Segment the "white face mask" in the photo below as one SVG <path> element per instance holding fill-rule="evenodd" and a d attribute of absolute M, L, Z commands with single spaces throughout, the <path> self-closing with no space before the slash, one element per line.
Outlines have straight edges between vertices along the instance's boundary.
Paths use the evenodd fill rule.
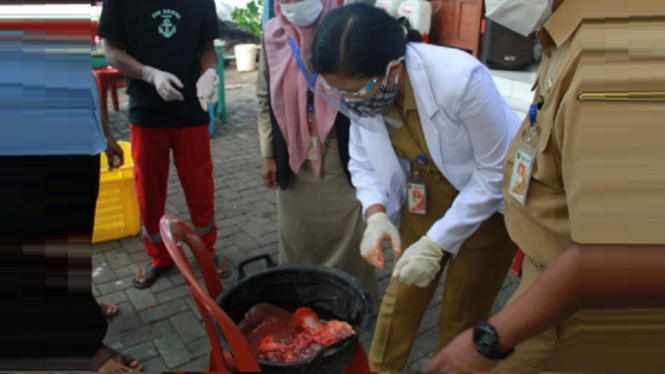
<path fill-rule="evenodd" d="M 539 30 L 552 15 L 552 6 L 553 0 L 485 0 L 486 12 L 486 17 L 522 35 L 527 36 L 533 32 Z"/>
<path fill-rule="evenodd" d="M 321 0 L 304 0 L 294 3 L 284 4 L 280 3 L 281 11 L 285 18 L 295 26 L 300 27 L 307 27 L 314 23 L 319 17 L 324 8 Z"/>

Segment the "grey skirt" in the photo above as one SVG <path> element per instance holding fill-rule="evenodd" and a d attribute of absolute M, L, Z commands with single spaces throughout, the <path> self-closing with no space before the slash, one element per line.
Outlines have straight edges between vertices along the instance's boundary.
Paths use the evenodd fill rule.
<path fill-rule="evenodd" d="M 326 142 L 320 179 L 314 177 L 310 162 L 306 162 L 297 175 L 291 175 L 288 188 L 278 192 L 277 206 L 279 235 L 279 263 L 308 263 L 328 266 L 344 271 L 358 279 L 369 291 L 376 309 L 378 305 L 378 289 L 374 268 L 360 256 L 360 245 L 366 225 L 362 217 L 362 208 L 355 195 L 355 190 L 349 183 L 340 159 L 338 148 L 337 139 L 329 137 Z"/>

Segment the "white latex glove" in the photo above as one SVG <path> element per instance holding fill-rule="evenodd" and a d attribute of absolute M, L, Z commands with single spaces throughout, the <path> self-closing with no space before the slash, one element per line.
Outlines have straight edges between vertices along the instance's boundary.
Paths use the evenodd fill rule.
<path fill-rule="evenodd" d="M 389 240 L 391 241 L 394 253 L 398 256 L 401 252 L 401 239 L 398 231 L 395 226 L 391 223 L 387 213 L 375 213 L 368 218 L 367 225 L 361 244 L 361 256 L 369 263 L 373 266 L 379 269 L 384 269 L 385 265 L 381 247 L 384 241 Z"/>
<path fill-rule="evenodd" d="M 174 85 L 181 89 L 184 87 L 181 81 L 173 74 L 159 70 L 149 66 L 145 65 L 142 72 L 142 76 L 143 80 L 155 86 L 159 95 L 167 102 L 178 101 L 184 101 L 184 98 L 182 94 Z"/>
<path fill-rule="evenodd" d="M 218 97 L 217 92 L 219 82 L 219 78 L 215 70 L 211 68 L 205 71 L 203 75 L 199 79 L 196 84 L 197 88 L 197 96 L 199 100 L 201 106 L 204 111 L 208 112 L 209 103 L 214 103 L 218 101 Z"/>
<path fill-rule="evenodd" d="M 395 266 L 392 276 L 397 282 L 407 285 L 415 285 L 419 287 L 426 287 L 433 280 L 440 269 L 440 265 L 444 252 L 433 240 L 424 235 L 421 239 L 406 249 L 404 253 Z"/>

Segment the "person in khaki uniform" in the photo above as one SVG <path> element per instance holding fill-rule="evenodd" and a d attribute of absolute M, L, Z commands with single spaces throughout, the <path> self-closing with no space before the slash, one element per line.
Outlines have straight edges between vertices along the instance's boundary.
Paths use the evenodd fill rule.
<path fill-rule="evenodd" d="M 360 247 L 362 255 L 369 263 L 380 269 L 385 267 L 381 246 L 384 240 L 390 240 L 399 259 L 394 266 L 393 277 L 382 302 L 369 358 L 370 367 L 375 371 L 401 371 L 406 363 L 424 313 L 439 283 L 444 267 L 448 266 L 439 320 L 439 347 L 443 346 L 458 333 L 482 320 L 489 312 L 505 278 L 517 247 L 508 236 L 500 209 L 502 205 L 501 184 L 504 157 L 521 121 L 504 101 L 494 86 L 489 71 L 475 59 L 464 52 L 443 47 L 421 44 L 418 32 L 409 29 L 406 20 L 399 21 L 380 9 L 363 4 L 352 4 L 331 11 L 320 24 L 312 45 L 313 68 L 324 80 L 325 91 L 318 93 L 339 104 L 352 119 L 349 150 L 351 157 L 349 169 L 368 224 Z"/>
<path fill-rule="evenodd" d="M 505 308 L 482 324 L 459 335 L 432 360 L 425 370 L 538 372 L 542 371 L 661 372 L 665 361 L 665 207 L 665 88 L 665 1 L 554 0 L 539 10 L 536 2 L 516 1 L 487 1 L 487 9 L 500 23 L 526 34 L 544 24 L 538 35 L 545 54 L 536 82 L 534 103 L 506 158 L 503 189 L 506 200 L 506 223 L 511 236 L 525 253 L 522 282 Z M 531 20 L 519 12 L 535 15 Z"/>

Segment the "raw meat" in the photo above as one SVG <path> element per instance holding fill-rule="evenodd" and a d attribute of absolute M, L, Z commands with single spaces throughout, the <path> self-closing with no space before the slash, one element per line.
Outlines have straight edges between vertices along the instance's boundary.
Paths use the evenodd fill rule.
<path fill-rule="evenodd" d="M 259 304 L 251 309 L 239 326 L 258 358 L 266 361 L 288 363 L 303 361 L 314 358 L 324 347 L 331 345 L 355 334 L 353 328 L 346 322 L 335 320 L 325 322 L 321 321 L 316 313 L 311 308 L 299 308 L 292 314 L 281 308 L 265 304 Z"/>
<path fill-rule="evenodd" d="M 323 331 L 324 325 L 320 320 L 315 312 L 309 308 L 299 308 L 294 312 L 295 319 L 297 324 L 303 328 L 308 332 L 312 334 L 315 334 Z"/>
<path fill-rule="evenodd" d="M 277 341 L 287 340 L 291 338 L 294 330 L 297 326 L 294 315 L 281 308 L 266 304 L 258 304 L 253 307 L 245 314 L 245 318 L 240 322 L 238 326 L 245 337 L 249 345 L 253 350 L 255 355 L 259 356 L 258 347 L 262 340 L 267 336 L 275 336 Z"/>

